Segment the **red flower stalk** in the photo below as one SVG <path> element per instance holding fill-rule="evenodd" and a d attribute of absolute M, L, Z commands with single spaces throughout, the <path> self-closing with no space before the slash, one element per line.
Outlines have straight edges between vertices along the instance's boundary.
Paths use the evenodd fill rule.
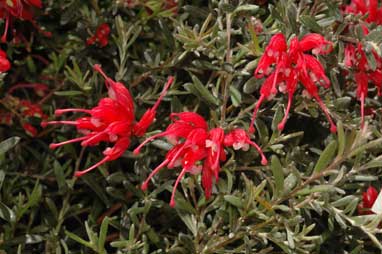
<path fill-rule="evenodd" d="M 12 0 L 4 1 L 4 0 L 0 2 L 0 19 L 5 19 L 5 29 L 1 39 L 2 42 L 6 42 L 6 39 L 9 28 L 13 18 L 30 21 L 34 27 L 40 32 L 44 34 L 45 36 L 50 37 L 51 33 L 43 30 L 39 27 L 33 19 L 33 8 L 42 8 L 42 4 L 41 0 Z"/>
<path fill-rule="evenodd" d="M 129 146 L 131 136 L 142 136 L 154 120 L 156 114 L 156 110 L 170 86 L 173 82 L 174 78 L 170 77 L 155 105 L 145 113 L 139 122 L 135 121 L 133 98 L 127 88 L 121 82 L 115 82 L 104 73 L 99 65 L 94 65 L 94 69 L 102 75 L 105 79 L 105 84 L 108 90 L 109 97 L 101 99 L 96 107 L 89 109 L 74 108 L 64 109 L 59 109 L 55 111 L 56 116 L 69 112 L 79 112 L 88 114 L 89 116 L 79 118 L 74 121 L 58 121 L 42 122 L 43 127 L 49 124 L 59 124 L 74 125 L 83 136 L 70 140 L 59 143 L 54 143 L 50 145 L 51 150 L 66 144 L 82 141 L 81 146 L 94 146 L 101 142 L 115 143 L 113 146 L 108 148 L 103 151 L 104 157 L 102 160 L 85 170 L 75 172 L 75 176 L 79 177 L 86 173 L 107 162 L 119 158 Z"/>
<path fill-rule="evenodd" d="M 376 68 L 372 69 L 369 65 L 365 52 L 361 43 L 358 43 L 356 48 L 353 44 L 347 44 L 345 48 L 345 57 L 344 59 L 346 67 L 353 68 L 355 72 L 354 77 L 357 84 L 357 88 L 356 95 L 361 103 L 361 129 L 364 125 L 365 107 L 365 99 L 368 93 L 368 86 L 369 82 L 373 83 L 376 87 L 378 92 L 378 96 L 382 95 L 381 88 L 382 90 L 382 58 L 376 53 L 374 49 L 372 51 L 376 64 Z M 368 32 L 366 29 L 366 34 Z"/>
<path fill-rule="evenodd" d="M 293 96 L 296 90 L 298 82 L 302 84 L 310 96 L 314 98 L 322 109 L 330 124 L 332 132 L 336 132 L 336 127 L 330 116 L 329 111 L 321 99 L 318 93 L 317 83 L 327 88 L 330 86 L 330 82 L 325 73 L 324 69 L 318 60 L 306 52 L 310 51 L 314 54 L 328 54 L 332 49 L 332 44 L 321 35 L 312 33 L 304 36 L 300 41 L 295 37 L 292 39 L 288 48 L 284 34 L 278 33 L 273 36 L 265 50 L 264 54 L 260 59 L 257 67 L 254 73 L 254 77 L 261 78 L 267 76 L 260 90 L 260 97 L 255 106 L 249 130 L 253 134 L 254 128 L 253 124 L 259 109 L 264 100 L 269 99 L 276 95 L 278 90 L 284 93 L 288 93 L 288 102 L 284 117 L 278 127 L 279 131 L 283 130 L 289 114 L 292 102 Z"/>
<path fill-rule="evenodd" d="M 143 146 L 154 139 L 161 137 L 166 137 L 168 141 L 174 145 L 167 153 L 164 161 L 153 170 L 142 185 L 142 190 L 146 190 L 149 182 L 152 177 L 165 167 L 171 169 L 178 166 L 182 167 L 182 171 L 177 178 L 174 185 L 170 202 L 170 206 L 175 207 L 175 192 L 180 181 L 186 173 L 197 174 L 202 172 L 202 184 L 207 199 L 211 196 L 213 183 L 218 181 L 218 177 L 220 169 L 220 162 L 226 161 L 226 156 L 224 151 L 224 147 L 232 146 L 236 150 L 242 148 L 248 149 L 250 145 L 254 146 L 258 151 L 262 158 L 262 164 L 266 164 L 267 161 L 259 146 L 251 141 L 247 133 L 241 129 L 236 129 L 225 136 L 223 129 L 218 127 L 209 130 L 207 123 L 201 116 L 196 113 L 190 112 L 183 112 L 181 113 L 172 113 L 170 117 L 173 123 L 168 126 L 166 130 L 147 139 L 134 150 L 134 154 L 138 154 Z"/>
<path fill-rule="evenodd" d="M 11 94 L 16 90 L 22 88 L 32 88 L 37 95 L 41 97 L 45 95 L 48 91 L 49 89 L 47 85 L 46 84 L 38 83 L 19 83 L 17 84 L 12 86 L 8 91 L 9 94 Z"/>
<path fill-rule="evenodd" d="M 374 213 L 370 210 L 373 206 L 378 196 L 378 192 L 374 187 L 370 186 L 365 193 L 364 191 L 363 194 L 362 203 L 359 204 L 357 208 L 359 216 L 360 215 L 372 214 Z"/>
<path fill-rule="evenodd" d="M 0 48 L 0 73 L 5 72 L 6 72 L 10 69 L 11 65 L 8 59 L 7 60 L 7 56 L 6 53 L 2 50 Z"/>
<path fill-rule="evenodd" d="M 378 0 L 352 0 L 350 4 L 346 6 L 345 7 L 345 13 L 349 13 L 365 15 L 368 14 L 368 17 L 366 18 L 366 22 L 373 22 L 377 24 L 382 24 L 382 7 L 378 9 Z"/>
<path fill-rule="evenodd" d="M 105 47 L 108 43 L 109 36 L 110 32 L 110 26 L 106 23 L 102 23 L 97 29 L 95 34 L 92 36 L 88 38 L 86 42 L 88 46 L 95 44 L 96 42 L 98 43 L 100 47 Z"/>

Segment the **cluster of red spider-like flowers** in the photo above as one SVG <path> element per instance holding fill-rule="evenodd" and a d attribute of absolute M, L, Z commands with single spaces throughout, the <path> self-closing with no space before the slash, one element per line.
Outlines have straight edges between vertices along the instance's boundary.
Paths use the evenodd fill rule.
<path fill-rule="evenodd" d="M 170 117 L 173 123 L 168 126 L 166 130 L 147 139 L 139 146 L 134 151 L 135 155 L 139 153 L 141 148 L 147 143 L 159 137 L 165 137 L 173 146 L 167 153 L 164 161 L 154 169 L 142 185 L 142 190 L 146 190 L 149 182 L 152 177 L 165 167 L 171 169 L 175 167 L 181 167 L 182 169 L 174 185 L 170 203 L 171 207 L 175 205 L 175 194 L 177 186 L 186 173 L 197 174 L 202 173 L 202 185 L 205 191 L 206 198 L 211 197 L 213 182 L 218 180 L 220 168 L 220 162 L 226 161 L 225 147 L 232 147 L 236 150 L 240 149 L 247 151 L 251 145 L 256 148 L 260 155 L 262 164 L 266 165 L 267 161 L 260 147 L 254 142 L 250 138 L 248 134 L 245 130 L 238 128 L 234 129 L 226 134 L 223 129 L 219 127 L 211 129 L 209 129 L 207 123 L 202 116 L 192 112 L 182 112 L 180 113 L 172 113 Z"/>
<path fill-rule="evenodd" d="M 356 96 L 360 100 L 361 104 L 361 127 L 365 126 L 364 125 L 365 108 L 364 106 L 365 102 L 368 92 L 368 86 L 369 82 L 373 83 L 377 87 L 378 95 L 381 96 L 382 80 L 382 59 L 373 48 L 371 52 L 375 60 L 375 68 L 372 68 L 367 58 L 363 45 L 360 42 L 355 45 L 348 43 L 345 48 L 345 65 L 350 68 L 354 69 L 354 77 L 357 84 Z M 364 32 L 366 33 L 368 32 L 365 27 Z"/>
<path fill-rule="evenodd" d="M 56 116 L 60 116 L 64 113 L 71 112 L 79 112 L 88 114 L 89 116 L 79 118 L 74 121 L 57 121 L 41 122 L 42 128 L 50 124 L 61 124 L 74 125 L 83 136 L 78 138 L 59 143 L 50 144 L 50 148 L 53 149 L 66 144 L 77 142 L 81 142 L 82 147 L 93 146 L 103 142 L 113 143 L 114 145 L 103 150 L 104 158 L 94 165 L 82 171 L 75 172 L 75 176 L 80 176 L 90 171 L 104 163 L 118 158 L 126 151 L 130 144 L 130 140 L 132 136 L 142 136 L 154 120 L 158 106 L 173 81 L 173 77 L 170 77 L 155 105 L 147 111 L 137 123 L 135 120 L 133 100 L 129 91 L 122 83 L 114 81 L 105 74 L 99 65 L 94 65 L 94 69 L 102 75 L 105 79 L 105 84 L 108 90 L 109 97 L 103 98 L 100 100 L 97 106 L 91 109 L 74 108 L 64 109 L 59 109 L 55 111 Z"/>
<path fill-rule="evenodd" d="M 22 88 L 30 88 L 34 90 L 35 94 L 41 97 L 45 95 L 48 90 L 48 86 L 44 84 L 38 83 L 20 83 L 13 86 L 8 91 L 6 96 L 2 100 L 2 104 L 6 105 L 10 110 L 6 111 L 2 110 L 0 112 L 0 123 L 10 126 L 13 124 L 13 119 L 17 118 L 23 128 L 28 135 L 35 137 L 38 133 L 38 129 L 31 123 L 35 122 L 31 119 L 35 118 L 45 120 L 49 117 L 43 113 L 42 106 L 38 103 L 33 102 L 28 99 L 21 99 L 13 95 L 16 90 Z"/>
<path fill-rule="evenodd" d="M 13 18 L 17 19 L 26 20 L 30 22 L 37 30 L 46 36 L 50 37 L 51 33 L 43 30 L 39 27 L 33 18 L 34 18 L 33 8 L 42 8 L 42 4 L 41 0 L 10 0 L 4 1 L 0 1 L 0 19 L 5 19 L 5 29 L 3 34 L 1 38 L 2 42 L 6 42 L 7 38 L 7 34 Z"/>
<path fill-rule="evenodd" d="M 278 126 L 278 130 L 283 130 L 290 110 L 293 97 L 299 82 L 303 85 L 307 94 L 315 99 L 325 114 L 331 126 L 330 129 L 332 132 L 336 132 L 336 127 L 330 116 L 328 109 L 322 101 L 319 95 L 317 84 L 321 85 L 325 88 L 329 88 L 330 82 L 326 75 L 323 67 L 319 61 L 312 55 L 307 53 L 311 50 L 314 55 L 323 54 L 328 54 L 332 49 L 332 43 L 328 41 L 321 35 L 313 33 L 305 35 L 300 41 L 296 36 L 292 38 L 288 47 L 285 37 L 281 32 L 272 37 L 263 55 L 260 59 L 257 67 L 254 73 L 255 77 L 260 78 L 266 77 L 266 78 L 260 90 L 260 97 L 255 106 L 249 132 L 255 131 L 253 125 L 258 111 L 263 101 L 272 98 L 276 95 L 278 91 L 288 94 L 288 102 L 284 117 Z"/>
<path fill-rule="evenodd" d="M 88 46 L 97 43 L 101 47 L 106 47 L 109 41 L 110 27 L 107 23 L 102 23 L 97 29 L 95 34 L 87 39 L 86 43 Z"/>
<path fill-rule="evenodd" d="M 365 21 L 370 23 L 372 22 L 378 24 L 382 24 L 382 7 L 378 8 L 378 0 L 352 0 L 350 4 L 346 6 L 345 7 L 345 13 L 350 13 L 364 15 L 368 15 Z"/>

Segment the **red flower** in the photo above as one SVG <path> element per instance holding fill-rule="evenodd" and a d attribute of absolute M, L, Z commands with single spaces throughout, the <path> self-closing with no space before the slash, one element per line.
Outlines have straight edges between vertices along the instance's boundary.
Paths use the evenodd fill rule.
<path fill-rule="evenodd" d="M 213 183 L 218 181 L 218 177 L 220 169 L 220 162 L 225 161 L 226 157 L 224 150 L 224 146 L 233 146 L 235 150 L 241 148 L 247 144 L 255 146 L 258 150 L 262 157 L 262 163 L 266 164 L 267 162 L 260 148 L 253 142 L 249 138 L 243 129 L 237 129 L 225 136 L 222 128 L 216 128 L 209 130 L 206 122 L 201 116 L 196 113 L 190 112 L 183 112 L 181 113 L 174 113 L 169 116 L 173 122 L 168 126 L 166 130 L 147 139 L 134 150 L 134 154 L 138 154 L 143 146 L 149 142 L 159 137 L 166 137 L 168 141 L 174 145 L 167 153 L 164 161 L 152 171 L 148 177 L 142 185 L 142 190 L 146 190 L 149 182 L 152 177 L 165 167 L 170 169 L 176 167 L 181 166 L 182 170 L 177 179 L 174 185 L 170 202 L 170 206 L 174 207 L 175 203 L 174 197 L 177 187 L 180 181 L 187 172 L 193 174 L 202 173 L 202 184 L 207 199 L 211 196 Z"/>
<path fill-rule="evenodd" d="M 349 13 L 365 15 L 367 14 L 368 16 L 366 19 L 367 22 L 373 22 L 377 24 L 382 24 L 382 7 L 378 9 L 378 1 L 376 0 L 352 0 L 350 4 L 345 7 L 345 13 Z"/>
<path fill-rule="evenodd" d="M 101 142 L 105 142 L 114 143 L 114 146 L 105 149 L 103 153 L 105 157 L 99 162 L 85 170 L 75 172 L 75 176 L 80 176 L 90 171 L 104 163 L 119 158 L 129 146 L 131 136 L 140 136 L 144 134 L 149 126 L 155 118 L 156 110 L 169 87 L 173 81 L 173 77 L 170 77 L 161 95 L 153 107 L 147 111 L 139 122 L 135 121 L 133 100 L 130 93 L 122 83 L 113 81 L 104 73 L 99 65 L 95 65 L 94 69 L 100 73 L 105 79 L 105 83 L 108 90 L 109 97 L 101 99 L 96 107 L 89 109 L 59 109 L 54 113 L 58 116 L 67 112 L 81 112 L 91 115 L 80 118 L 74 121 L 58 121 L 42 122 L 43 127 L 49 124 L 64 124 L 76 126 L 78 131 L 84 135 L 81 137 L 50 145 L 51 149 L 67 144 L 81 141 L 81 146 L 94 146 Z"/>
<path fill-rule="evenodd" d="M 27 134 L 31 136 L 31 137 L 35 137 L 37 134 L 37 129 L 29 123 L 24 123 L 22 126 Z"/>
<path fill-rule="evenodd" d="M 357 208 L 358 208 L 358 214 L 363 215 L 369 214 L 373 214 L 374 213 L 370 210 L 372 207 L 377 198 L 378 194 L 378 192 L 374 187 L 370 186 L 367 190 L 366 192 L 363 192 L 363 196 L 362 203 L 359 204 Z"/>
<path fill-rule="evenodd" d="M 24 117 L 35 117 L 43 119 L 46 119 L 47 117 L 43 112 L 41 105 L 32 103 L 31 101 L 27 100 L 21 100 L 20 102 L 19 109 L 21 113 Z"/>
<path fill-rule="evenodd" d="M 7 60 L 7 56 L 6 53 L 2 50 L 0 48 L 0 73 L 5 72 L 6 72 L 10 69 L 11 65 L 8 59 Z"/>
<path fill-rule="evenodd" d="M 261 149 L 255 142 L 251 141 L 249 136 L 247 132 L 245 130 L 237 128 L 233 130 L 227 134 L 226 135 L 224 139 L 224 145 L 227 146 L 232 146 L 234 150 L 237 150 L 242 149 L 243 151 L 247 151 L 249 150 L 249 146 L 253 146 L 257 150 L 261 157 L 261 162 L 262 166 L 267 164 L 267 160 L 263 153 Z"/>
<path fill-rule="evenodd" d="M 36 23 L 33 19 L 33 8 L 42 8 L 41 0 L 8 0 L 6 1 L 2 0 L 0 3 L 0 19 L 5 19 L 5 29 L 3 34 L 1 38 L 2 42 L 6 42 L 7 33 L 11 22 L 13 18 L 30 21 L 35 28 L 46 36 L 50 37 L 51 33 L 42 30 Z"/>
<path fill-rule="evenodd" d="M 95 44 L 96 42 L 98 43 L 100 47 L 104 47 L 108 44 L 108 40 L 110 32 L 110 26 L 106 23 L 102 23 L 97 29 L 95 34 L 93 36 L 88 38 L 86 43 L 87 43 L 88 46 L 91 45 Z"/>
<path fill-rule="evenodd" d="M 254 133 L 254 128 L 253 124 L 255 120 L 258 111 L 262 103 L 266 99 L 270 99 L 277 94 L 277 86 L 282 93 L 288 93 L 288 103 L 284 117 L 278 127 L 279 130 L 283 130 L 289 114 L 293 97 L 297 87 L 298 81 L 302 84 L 310 96 L 314 97 L 330 123 L 332 132 L 336 132 L 336 127 L 330 116 L 327 108 L 322 101 L 318 93 L 317 83 L 327 88 L 330 86 L 330 82 L 326 75 L 320 62 L 314 57 L 305 52 L 312 50 L 312 54 L 328 54 L 332 49 L 332 44 L 319 34 L 310 34 L 306 35 L 299 41 L 296 37 L 292 38 L 288 49 L 284 34 L 278 33 L 273 36 L 265 50 L 264 54 L 259 61 L 258 66 L 253 75 L 258 78 L 267 77 L 260 90 L 260 97 L 255 106 L 251 122 L 249 131 Z M 271 68 L 272 64 L 275 67 Z"/>
<path fill-rule="evenodd" d="M 364 103 L 368 93 L 368 86 L 369 82 L 373 83 L 377 87 L 378 95 L 381 96 L 382 82 L 382 58 L 372 48 L 372 53 L 374 57 L 376 64 L 376 68 L 372 69 L 369 65 L 365 52 L 361 43 L 358 43 L 357 47 L 351 44 L 346 45 L 345 50 L 345 56 L 344 61 L 346 66 L 355 70 L 354 78 L 357 84 L 357 89 L 356 94 L 357 98 L 361 101 L 361 129 L 364 125 L 364 121 L 365 109 Z"/>

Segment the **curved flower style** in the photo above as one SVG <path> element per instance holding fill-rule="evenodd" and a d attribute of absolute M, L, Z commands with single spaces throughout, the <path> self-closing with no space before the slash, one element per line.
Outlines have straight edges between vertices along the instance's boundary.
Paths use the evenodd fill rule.
<path fill-rule="evenodd" d="M 11 65 L 8 59 L 7 60 L 7 56 L 6 53 L 2 50 L 0 48 L 0 73 L 5 72 L 7 72 L 11 67 Z"/>
<path fill-rule="evenodd" d="M 147 139 L 134 150 L 134 154 L 138 154 L 143 146 L 154 139 L 161 137 L 166 137 L 168 141 L 174 145 L 167 153 L 164 161 L 153 170 L 142 185 L 142 190 L 146 190 L 149 182 L 152 177 L 165 167 L 171 169 L 179 166 L 183 168 L 174 185 L 170 202 L 170 206 L 175 207 L 175 192 L 180 181 L 187 172 L 193 174 L 202 173 L 202 184 L 207 199 L 211 196 L 213 183 L 218 181 L 220 166 L 220 162 L 226 161 L 226 156 L 224 151 L 224 147 L 232 146 L 236 150 L 242 148 L 248 150 L 249 145 L 255 146 L 262 158 L 262 164 L 265 165 L 267 161 L 260 147 L 255 143 L 251 141 L 247 133 L 241 129 L 236 129 L 225 136 L 224 131 L 221 127 L 209 129 L 207 123 L 201 116 L 196 113 L 190 112 L 183 112 L 181 113 L 172 113 L 170 117 L 173 123 L 168 126 L 166 130 Z"/>
<path fill-rule="evenodd" d="M 74 125 L 83 136 L 70 140 L 59 143 L 54 143 L 50 145 L 51 150 L 66 144 L 82 141 L 81 146 L 94 146 L 101 142 L 105 142 L 114 143 L 114 146 L 107 148 L 103 151 L 104 157 L 102 160 L 85 170 L 75 172 L 75 176 L 80 176 L 107 162 L 119 158 L 130 145 L 130 138 L 133 136 L 142 136 L 154 120 L 158 106 L 166 93 L 168 89 L 173 82 L 174 78 L 170 77 L 155 105 L 145 113 L 139 122 L 135 122 L 134 107 L 133 100 L 131 94 L 123 84 L 119 82 L 115 82 L 104 73 L 99 65 L 94 65 L 94 69 L 102 75 L 105 79 L 105 84 L 108 90 L 109 97 L 101 99 L 96 107 L 89 109 L 74 108 L 64 109 L 59 109 L 55 111 L 56 116 L 69 112 L 83 112 L 91 116 L 81 117 L 74 121 L 59 121 L 41 122 L 43 127 L 49 124 L 61 124 Z"/>
<path fill-rule="evenodd" d="M 260 78 L 267 76 L 260 90 L 260 97 L 255 106 L 249 130 L 252 134 L 254 131 L 254 123 L 258 110 L 265 99 L 270 99 L 277 94 L 278 90 L 284 93 L 288 93 L 288 101 L 286 111 L 284 117 L 278 126 L 279 131 L 284 129 L 290 110 L 293 97 L 297 87 L 298 81 L 302 84 L 309 95 L 315 99 L 325 114 L 331 126 L 331 131 L 336 133 L 336 127 L 330 116 L 329 111 L 321 99 L 318 93 L 317 83 L 327 88 L 330 86 L 330 82 L 326 75 L 321 63 L 314 57 L 306 52 L 311 50 L 313 54 L 328 54 L 332 49 L 332 44 L 321 35 L 312 33 L 306 35 L 299 41 L 296 37 L 292 38 L 288 49 L 285 37 L 281 32 L 273 36 L 265 50 L 254 73 L 255 77 Z M 274 65 L 273 70 L 270 66 Z"/>
<path fill-rule="evenodd" d="M 6 1 L 0 1 L 0 19 L 5 19 L 5 29 L 1 39 L 2 42 L 6 42 L 6 39 L 9 28 L 13 18 L 25 20 L 31 22 L 34 27 L 40 32 L 49 37 L 51 36 L 51 33 L 43 30 L 39 27 L 33 19 L 33 8 L 42 8 L 42 4 L 41 0 L 8 0 Z"/>
<path fill-rule="evenodd" d="M 370 186 L 365 193 L 364 191 L 363 194 L 362 203 L 359 204 L 357 208 L 359 216 L 360 215 L 372 214 L 374 213 L 370 210 L 373 206 L 378 196 L 378 192 L 374 187 Z"/>
<path fill-rule="evenodd" d="M 361 104 L 361 129 L 364 125 L 365 107 L 365 99 L 368 93 L 368 85 L 369 81 L 375 85 L 378 92 L 378 96 L 382 96 L 382 58 L 372 48 L 372 53 L 374 57 L 376 65 L 375 69 L 369 66 L 368 60 L 364 51 L 362 44 L 358 43 L 356 48 L 353 44 L 348 44 L 345 48 L 345 57 L 344 59 L 346 67 L 353 68 L 355 72 L 354 76 L 357 86 L 356 96 L 360 100 Z"/>
<path fill-rule="evenodd" d="M 368 17 L 366 18 L 366 22 L 373 22 L 377 24 L 382 24 L 382 7 L 378 8 L 378 0 L 352 0 L 350 4 L 345 7 L 345 13 L 349 13 L 365 15 L 368 14 Z"/>

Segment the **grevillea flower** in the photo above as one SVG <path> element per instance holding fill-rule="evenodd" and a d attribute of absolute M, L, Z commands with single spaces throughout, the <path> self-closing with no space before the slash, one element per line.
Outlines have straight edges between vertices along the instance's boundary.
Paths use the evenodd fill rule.
<path fill-rule="evenodd" d="M 268 163 L 259 146 L 250 140 L 249 136 L 244 130 L 236 129 L 225 136 L 224 131 L 221 127 L 209 129 L 206 121 L 201 116 L 196 113 L 190 112 L 183 112 L 181 113 L 172 113 L 169 118 L 174 122 L 168 126 L 166 130 L 147 139 L 134 150 L 134 154 L 138 154 L 143 146 L 154 139 L 161 137 L 165 137 L 173 146 L 167 153 L 164 161 L 153 170 L 142 185 L 142 190 L 146 190 L 149 182 L 152 177 L 165 167 L 171 169 L 175 167 L 183 167 L 174 185 L 170 202 L 170 206 L 175 206 L 175 192 L 180 181 L 186 173 L 197 174 L 202 173 L 202 184 L 207 199 L 211 196 L 213 183 L 218 181 L 220 166 L 220 162 L 226 161 L 226 155 L 223 147 L 233 146 L 234 149 L 248 149 L 250 145 L 254 146 L 258 151 L 262 158 L 262 164 Z"/>
<path fill-rule="evenodd" d="M 345 13 L 351 13 L 355 14 L 368 15 L 366 19 L 367 22 L 373 22 L 377 24 L 382 24 L 382 7 L 378 8 L 378 0 L 351 0 L 351 2 L 349 5 L 345 6 Z"/>
<path fill-rule="evenodd" d="M 89 45 L 92 45 L 96 43 L 96 42 L 98 43 L 100 47 L 105 47 L 108 43 L 109 36 L 110 32 L 110 26 L 106 23 L 102 23 L 97 29 L 95 34 L 91 37 L 88 38 L 86 42 L 88 46 Z"/>
<path fill-rule="evenodd" d="M 105 84 L 108 90 L 108 97 L 101 99 L 96 107 L 89 109 L 74 108 L 64 109 L 59 109 L 55 111 L 56 116 L 60 116 L 64 113 L 71 112 L 79 112 L 88 114 L 90 116 L 81 117 L 74 121 L 58 121 L 42 122 L 43 127 L 49 124 L 61 124 L 74 125 L 83 136 L 70 140 L 59 143 L 54 143 L 49 146 L 53 149 L 66 144 L 77 142 L 81 142 L 82 147 L 93 146 L 103 142 L 114 143 L 112 147 L 107 148 L 103 151 L 104 157 L 102 160 L 85 170 L 75 172 L 75 176 L 80 176 L 107 162 L 119 158 L 130 145 L 130 138 L 133 136 L 142 136 L 154 120 L 157 108 L 174 79 L 173 76 L 169 78 L 160 96 L 154 106 L 145 113 L 139 122 L 135 121 L 133 98 L 127 88 L 121 82 L 115 82 L 104 73 L 99 65 L 94 65 L 94 69 L 102 75 L 105 79 Z"/>
<path fill-rule="evenodd" d="M 6 72 L 10 69 L 11 65 L 8 59 L 7 60 L 7 56 L 6 53 L 2 50 L 0 48 L 0 73 L 5 72 Z"/>
<path fill-rule="evenodd" d="M 305 35 L 300 41 L 296 37 L 292 38 L 288 49 L 286 39 L 282 33 L 278 33 L 272 37 L 263 55 L 260 59 L 257 67 L 253 75 L 258 78 L 266 77 L 266 78 L 260 90 L 260 97 L 255 106 L 251 122 L 249 131 L 254 133 L 254 128 L 253 124 L 259 109 L 264 100 L 268 100 L 272 98 L 276 95 L 278 91 L 288 94 L 288 102 L 284 117 L 278 126 L 278 130 L 283 130 L 289 114 L 292 102 L 293 96 L 296 90 L 298 82 L 302 84 L 309 95 L 315 99 L 323 111 L 331 126 L 330 129 L 332 132 L 336 132 L 336 127 L 330 116 L 329 111 L 321 99 L 318 92 L 317 84 L 321 85 L 326 88 L 330 87 L 330 82 L 325 73 L 324 69 L 319 61 L 314 56 L 307 54 L 310 50 L 314 54 L 328 54 L 332 49 L 332 44 L 321 35 L 312 33 Z"/>
<path fill-rule="evenodd" d="M 0 3 L 0 19 L 5 19 L 5 29 L 3 34 L 1 38 L 2 42 L 6 42 L 6 39 L 9 28 L 13 18 L 30 21 L 34 27 L 40 32 L 49 38 L 52 34 L 41 29 L 33 19 L 33 8 L 42 8 L 42 4 L 41 0 L 8 0 L 6 1 L 2 0 Z"/>
<path fill-rule="evenodd" d="M 373 206 L 378 196 L 378 192 L 374 187 L 370 186 L 365 193 L 364 191 L 362 197 L 362 203 L 359 204 L 357 208 L 359 216 L 360 215 L 372 214 L 374 213 L 370 210 Z"/>
<path fill-rule="evenodd" d="M 364 125 L 365 107 L 365 99 L 368 93 L 368 86 L 369 82 L 374 84 L 377 89 L 379 97 L 382 95 L 381 88 L 382 90 L 382 58 L 372 48 L 372 52 L 376 64 L 374 69 L 371 68 L 361 43 L 358 43 L 356 47 L 351 44 L 347 44 L 345 48 L 345 56 L 344 60 L 346 66 L 353 69 L 355 73 L 354 78 L 357 84 L 356 96 L 360 100 L 361 104 L 361 127 L 365 126 Z"/>

